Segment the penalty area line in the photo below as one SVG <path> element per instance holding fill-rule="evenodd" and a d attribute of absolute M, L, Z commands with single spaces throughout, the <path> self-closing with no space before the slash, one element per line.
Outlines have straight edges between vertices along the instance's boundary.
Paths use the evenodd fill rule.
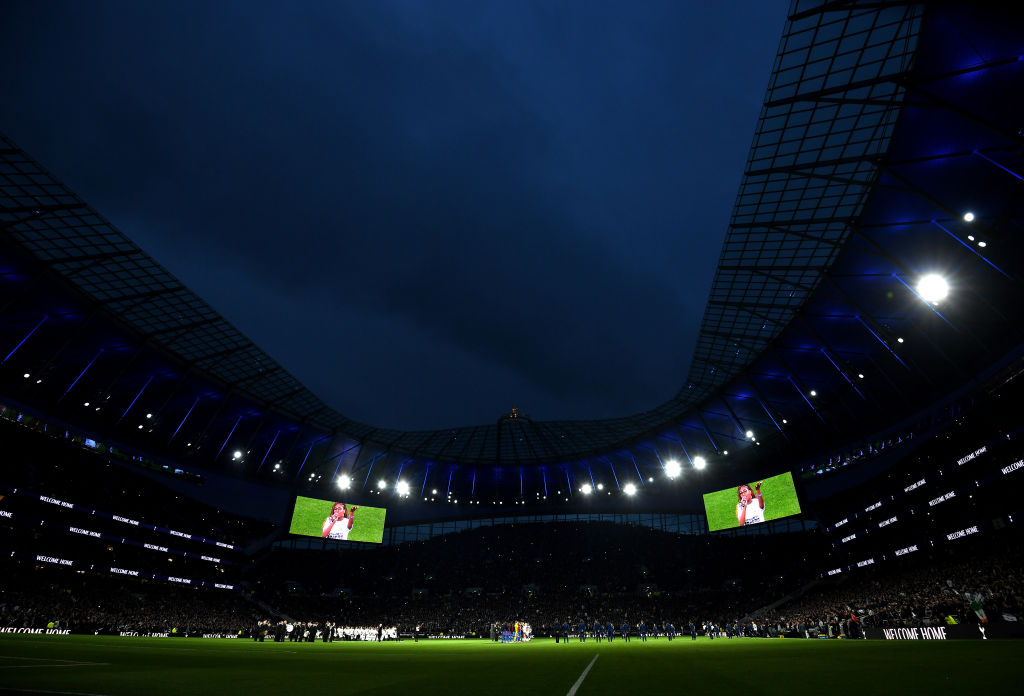
<path fill-rule="evenodd" d="M 574 696 L 599 656 L 598 652 L 594 657 L 567 693 L 566 696 Z"/>

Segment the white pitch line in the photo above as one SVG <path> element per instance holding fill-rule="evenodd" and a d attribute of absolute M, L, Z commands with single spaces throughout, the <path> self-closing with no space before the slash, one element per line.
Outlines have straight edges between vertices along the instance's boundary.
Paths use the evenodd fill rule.
<path fill-rule="evenodd" d="M 594 657 L 568 692 L 566 696 L 574 696 L 599 656 L 598 652 Z"/>

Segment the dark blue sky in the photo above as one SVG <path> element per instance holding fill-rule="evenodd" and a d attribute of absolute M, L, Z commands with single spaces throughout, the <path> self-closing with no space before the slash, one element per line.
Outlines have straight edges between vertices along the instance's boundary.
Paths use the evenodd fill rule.
<path fill-rule="evenodd" d="M 5 2 L 0 10 L 0 128 L 321 397 L 349 417 L 385 427 L 418 429 L 492 422 L 514 405 L 536 419 L 614 417 L 648 409 L 673 396 L 685 379 L 703 310 L 789 3 L 763 0 L 727 3 L 556 1 L 419 0 L 407 2 Z"/>

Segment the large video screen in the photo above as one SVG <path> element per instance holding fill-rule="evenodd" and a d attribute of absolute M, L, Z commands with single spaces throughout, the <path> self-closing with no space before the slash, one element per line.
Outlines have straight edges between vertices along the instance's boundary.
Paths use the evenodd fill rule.
<path fill-rule="evenodd" d="M 735 487 L 703 495 L 707 518 L 710 531 L 714 531 L 761 523 L 801 513 L 801 511 L 791 471 L 768 478 L 741 483 Z"/>
<path fill-rule="evenodd" d="M 382 543 L 386 509 L 298 496 L 296 500 L 289 531 L 293 534 L 339 540 Z"/>

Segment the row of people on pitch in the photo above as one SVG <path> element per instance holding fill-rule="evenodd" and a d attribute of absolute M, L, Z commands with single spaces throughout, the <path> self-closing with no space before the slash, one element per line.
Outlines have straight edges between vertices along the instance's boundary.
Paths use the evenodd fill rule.
<path fill-rule="evenodd" d="M 607 639 L 610 643 L 616 635 L 616 630 L 610 621 L 603 624 L 599 621 L 595 621 L 589 632 L 585 622 L 580 621 L 576 628 L 576 633 L 570 633 L 569 623 L 553 624 L 552 631 L 557 643 L 562 637 L 567 643 L 570 637 L 576 637 L 578 642 L 585 642 L 588 635 L 599 642 L 603 639 Z M 645 643 L 648 637 L 657 638 L 662 635 L 666 636 L 670 641 L 676 637 L 676 630 L 672 622 L 665 622 L 660 626 L 653 622 L 649 628 L 643 620 L 636 628 L 636 637 Z M 618 629 L 618 635 L 628 643 L 632 633 L 631 625 L 627 621 Z"/>
<path fill-rule="evenodd" d="M 371 641 L 398 640 L 397 627 L 384 627 L 382 623 L 375 627 L 367 626 L 339 626 L 330 622 L 324 622 L 322 625 L 316 622 L 293 622 L 281 620 L 275 623 L 265 620 L 259 622 L 250 632 L 252 640 L 262 642 L 268 637 L 275 642 L 314 642 L 320 639 L 324 642 L 345 641 Z"/>
<path fill-rule="evenodd" d="M 687 624 L 683 624 L 682 635 L 690 635 L 692 640 L 696 640 L 699 633 L 711 638 L 755 637 L 761 635 L 753 621 L 742 627 L 738 621 L 721 625 L 706 621 L 696 624 L 691 621 Z M 557 644 L 562 637 L 566 643 L 574 636 L 578 642 L 585 642 L 588 635 L 598 641 L 605 637 L 610 643 L 616 633 L 609 621 L 603 625 L 597 621 L 589 632 L 585 623 L 581 621 L 577 626 L 577 633 L 570 633 L 568 623 L 553 624 L 552 631 Z M 655 622 L 649 627 L 642 621 L 636 628 L 635 636 L 644 643 L 649 638 L 656 639 L 665 635 L 669 641 L 677 637 L 676 627 L 670 622 L 665 622 L 660 626 Z M 631 625 L 627 622 L 622 625 L 617 633 L 628 643 L 631 637 Z"/>

